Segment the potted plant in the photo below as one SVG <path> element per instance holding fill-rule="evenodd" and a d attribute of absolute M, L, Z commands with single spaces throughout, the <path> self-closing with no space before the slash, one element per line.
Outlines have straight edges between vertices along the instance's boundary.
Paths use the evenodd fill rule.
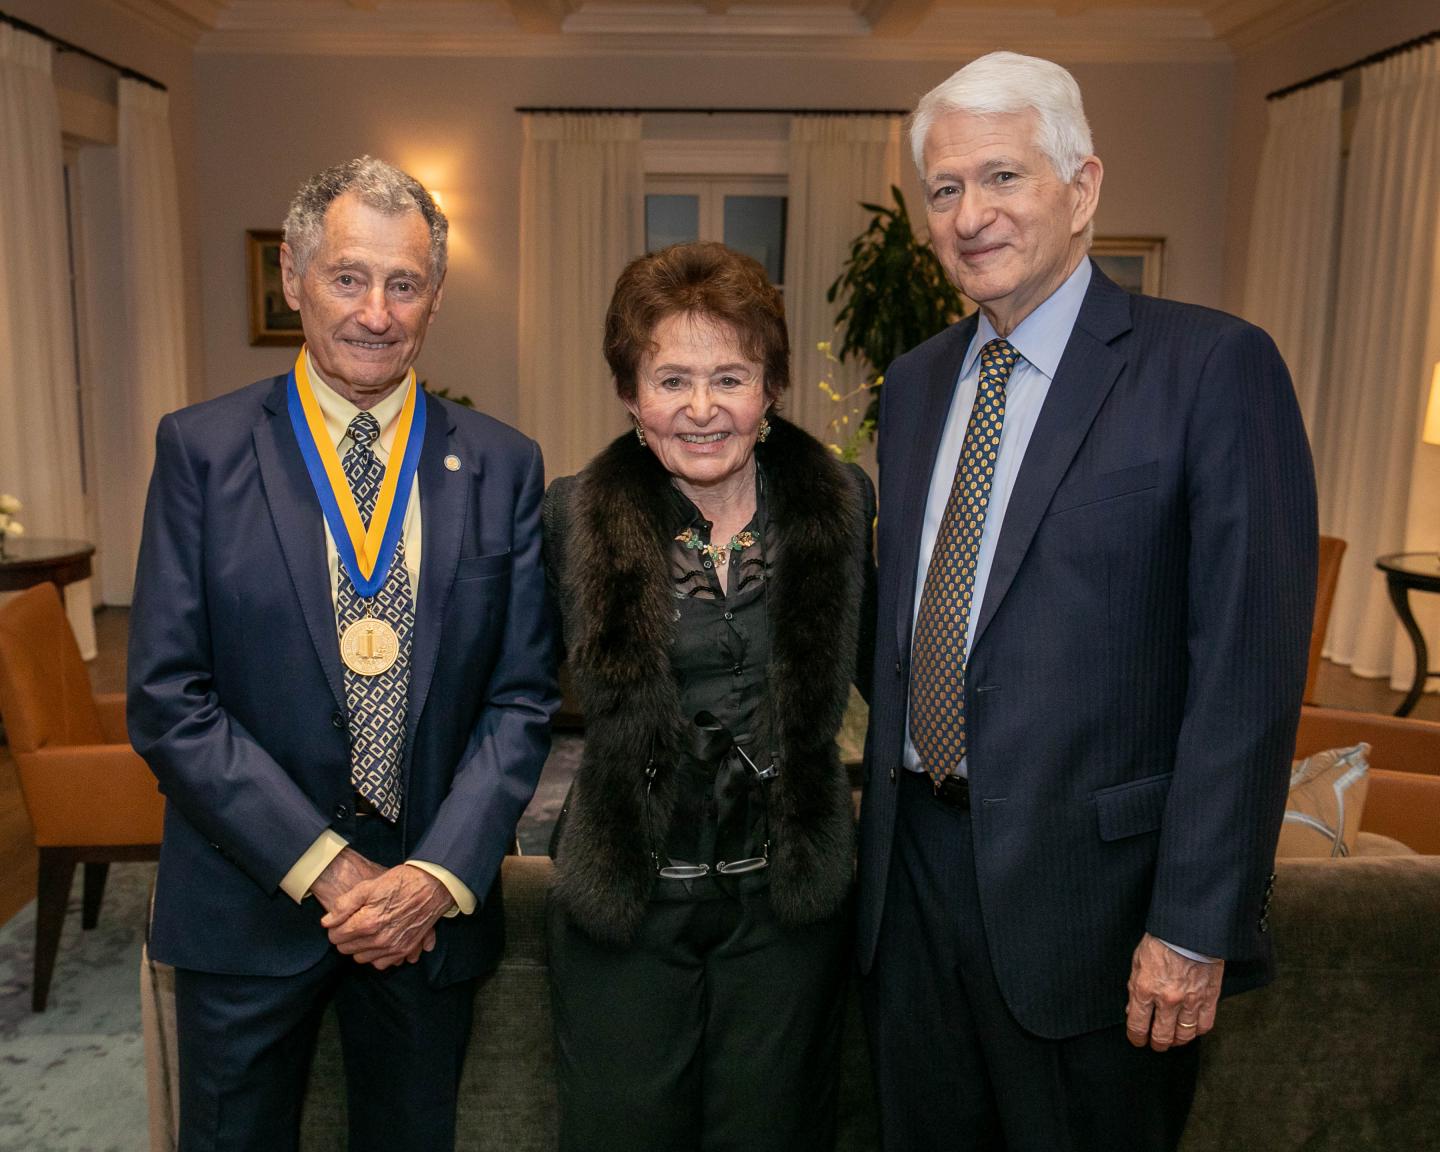
<path fill-rule="evenodd" d="M 835 321 L 841 334 L 834 354 L 842 362 L 855 355 L 868 367 L 867 385 L 870 396 L 861 424 L 873 437 L 878 417 L 882 372 L 896 358 L 964 316 L 964 298 L 948 281 L 934 252 L 916 238 L 900 188 L 892 185 L 893 207 L 861 203 L 873 215 L 866 229 L 855 239 L 841 274 L 826 292 L 829 303 L 844 299 Z"/>

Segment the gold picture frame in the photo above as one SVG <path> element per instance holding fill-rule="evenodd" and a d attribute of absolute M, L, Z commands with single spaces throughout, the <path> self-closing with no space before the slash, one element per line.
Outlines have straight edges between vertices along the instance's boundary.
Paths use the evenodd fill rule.
<path fill-rule="evenodd" d="M 290 308 L 284 297 L 279 258 L 283 233 L 278 230 L 246 230 L 246 256 L 250 337 L 251 346 L 300 346 L 304 341 L 299 312 Z"/>
<path fill-rule="evenodd" d="M 1152 296 L 1161 296 L 1163 292 L 1163 262 L 1165 241 L 1163 237 L 1095 237 L 1089 254 L 1108 277 L 1126 290 Z"/>

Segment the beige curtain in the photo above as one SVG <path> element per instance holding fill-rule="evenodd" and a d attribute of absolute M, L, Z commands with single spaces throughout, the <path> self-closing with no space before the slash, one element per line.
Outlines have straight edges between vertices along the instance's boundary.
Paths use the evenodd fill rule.
<path fill-rule="evenodd" d="M 542 444 L 548 478 L 574 473 L 629 423 L 616 396 L 602 354 L 604 315 L 618 274 L 644 247 L 644 190 L 640 116 L 591 116 L 535 115 L 525 117 L 521 181 L 521 270 L 519 324 L 520 427 Z"/>
<path fill-rule="evenodd" d="M 104 559 L 101 595 L 106 604 L 130 603 L 146 492 L 153 459 L 154 431 L 162 415 L 184 405 L 186 398 L 184 330 L 185 298 L 180 240 L 180 220 L 173 143 L 168 114 L 168 94 L 136 80 L 120 79 L 118 95 L 118 173 L 126 347 L 115 359 L 115 377 L 95 389 L 99 540 Z"/>
<path fill-rule="evenodd" d="M 855 237 L 863 230 L 870 215 L 860 202 L 889 204 L 891 184 L 899 184 L 900 122 L 897 117 L 794 117 L 790 130 L 785 296 L 792 348 L 792 388 L 783 405 L 790 418 L 825 442 L 837 442 L 849 435 L 845 429 L 831 426 L 836 417 L 862 401 L 837 406 L 818 386 L 830 372 L 837 392 L 847 393 L 863 379 L 864 370 L 857 364 L 831 365 L 816 345 L 835 339 L 835 315 L 840 305 L 827 302 L 825 293 L 841 271 Z"/>
<path fill-rule="evenodd" d="M 0 490 L 19 497 L 26 507 L 20 519 L 31 537 L 83 539 L 85 525 L 69 288 L 63 164 L 57 95 L 51 77 L 52 49 L 46 41 L 0 24 Z M 82 654 L 89 660 L 96 652 L 89 580 L 66 587 L 67 611 Z"/>
<path fill-rule="evenodd" d="M 1350 546 L 1336 595 L 1329 635 L 1331 657 L 1362 675 L 1390 675 L 1392 686 L 1408 686 L 1413 666 L 1411 647 L 1400 631 L 1373 558 L 1386 553 L 1435 549 L 1440 541 L 1440 475 L 1430 446 L 1417 451 L 1431 366 L 1440 354 L 1440 43 L 1436 43 L 1400 55 L 1363 70 L 1357 120 L 1347 167 L 1334 342 L 1317 457 L 1321 530 L 1345 538 Z M 1434 650 L 1440 650 L 1440 615 L 1430 597 L 1416 597 L 1417 616 Z"/>
<path fill-rule="evenodd" d="M 1342 141 L 1341 111 L 1342 81 L 1333 80 L 1267 104 L 1269 123 L 1261 161 L 1251 225 L 1244 302 L 1245 317 L 1268 331 L 1276 342 L 1291 372 L 1313 444 L 1321 421 L 1335 286 Z"/>

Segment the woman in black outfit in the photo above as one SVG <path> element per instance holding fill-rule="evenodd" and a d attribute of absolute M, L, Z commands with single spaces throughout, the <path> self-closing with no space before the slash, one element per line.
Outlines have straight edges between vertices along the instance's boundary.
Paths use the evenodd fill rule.
<path fill-rule="evenodd" d="M 605 350 L 617 390 L 635 424 L 577 475 L 552 484 L 544 506 L 547 565 L 562 612 L 570 667 L 587 722 L 584 757 L 557 834 L 549 938 L 564 1150 L 801 1152 L 833 1145 L 837 1051 L 848 959 L 853 827 L 850 787 L 834 743 L 857 668 L 867 670 L 873 599 L 873 489 L 867 478 L 772 410 L 790 379 L 782 300 L 758 263 L 717 243 L 678 245 L 635 260 L 620 277 L 607 317 Z"/>

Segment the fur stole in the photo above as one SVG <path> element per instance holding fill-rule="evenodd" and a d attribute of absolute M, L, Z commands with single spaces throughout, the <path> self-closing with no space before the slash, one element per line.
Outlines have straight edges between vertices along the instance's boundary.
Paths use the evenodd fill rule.
<path fill-rule="evenodd" d="M 673 764 L 684 722 L 670 659 L 674 625 L 669 567 L 672 529 L 667 473 L 651 451 L 627 434 L 614 441 L 574 481 L 555 484 L 547 529 L 561 536 L 547 552 L 555 558 L 572 674 L 586 719 L 586 744 L 558 844 L 554 895 L 577 924 L 598 940 L 622 945 L 632 939 L 646 911 L 654 879 L 644 824 L 645 767 L 657 765 L 651 800 L 655 842 L 666 843 L 675 799 Z M 772 653 L 768 673 L 780 774 L 771 788 L 771 904 L 782 921 L 797 924 L 819 920 L 839 911 L 852 878 L 853 824 L 850 787 L 835 746 L 856 664 L 861 602 L 870 573 L 871 487 L 858 468 L 843 466 L 810 435 L 773 416 L 771 436 L 756 451 L 766 476 L 772 572 L 768 603 Z"/>

